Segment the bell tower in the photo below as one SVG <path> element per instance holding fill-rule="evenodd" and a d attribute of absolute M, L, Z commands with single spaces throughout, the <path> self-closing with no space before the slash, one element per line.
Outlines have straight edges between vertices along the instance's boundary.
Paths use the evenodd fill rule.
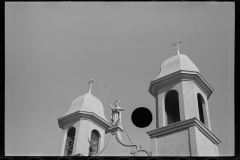
<path fill-rule="evenodd" d="M 218 145 L 221 141 L 211 132 L 211 126 L 208 105 L 208 100 L 213 91 L 213 89 L 201 75 L 198 69 L 186 55 L 180 54 L 178 49 L 178 54 L 164 61 L 161 66 L 160 73 L 157 78 L 150 83 L 149 90 L 150 94 L 155 98 L 156 106 L 156 129 L 148 132 L 151 139 L 152 153 L 153 156 L 218 156 Z"/>
<path fill-rule="evenodd" d="M 59 151 L 59 156 L 69 156 L 78 155 L 87 156 L 90 154 L 95 154 L 102 150 L 104 146 L 105 131 L 109 128 L 110 124 L 107 120 L 104 114 L 104 109 L 102 103 L 96 97 L 91 94 L 91 86 L 94 81 L 92 78 L 89 83 L 90 85 L 89 89 L 89 93 L 83 95 L 75 99 L 72 103 L 68 111 L 65 115 L 58 119 L 58 123 L 60 128 L 62 129 L 62 133 Z"/>

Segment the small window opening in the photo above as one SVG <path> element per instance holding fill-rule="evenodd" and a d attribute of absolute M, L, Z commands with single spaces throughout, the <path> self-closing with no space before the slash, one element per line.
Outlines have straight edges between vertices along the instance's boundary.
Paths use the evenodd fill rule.
<path fill-rule="evenodd" d="M 205 124 L 204 121 L 203 107 L 205 104 L 203 97 L 202 98 L 201 94 L 198 93 L 197 95 L 198 103 L 199 114 L 200 120 L 203 124 Z"/>
<path fill-rule="evenodd" d="M 180 117 L 179 104 L 178 92 L 174 90 L 169 91 L 166 95 L 165 100 L 165 109 L 167 117 L 167 121 L 168 125 L 174 123 L 178 122 L 180 121 Z"/>
<path fill-rule="evenodd" d="M 75 136 L 75 128 L 73 127 L 69 129 L 67 136 L 66 144 L 65 149 L 64 155 L 68 156 L 72 155 L 74 142 Z"/>
<path fill-rule="evenodd" d="M 93 130 L 91 134 L 91 137 L 89 151 L 89 155 L 92 155 L 98 153 L 99 147 L 99 141 L 100 137 L 98 131 L 94 130 Z"/>

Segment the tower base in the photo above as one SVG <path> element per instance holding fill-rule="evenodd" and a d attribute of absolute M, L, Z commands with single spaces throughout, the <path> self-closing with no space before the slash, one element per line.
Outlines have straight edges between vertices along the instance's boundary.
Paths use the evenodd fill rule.
<path fill-rule="evenodd" d="M 218 149 L 218 144 L 222 142 L 201 122 L 196 118 L 192 118 L 187 120 L 174 123 L 165 127 L 160 128 L 147 132 L 151 139 L 151 146 L 152 156 L 219 156 Z"/>

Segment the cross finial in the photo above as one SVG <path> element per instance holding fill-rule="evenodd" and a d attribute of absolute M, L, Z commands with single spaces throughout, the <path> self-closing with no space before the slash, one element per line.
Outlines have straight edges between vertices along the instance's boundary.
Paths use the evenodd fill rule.
<path fill-rule="evenodd" d="M 95 80 L 91 78 L 89 82 L 86 84 L 89 84 L 89 93 L 91 93 L 91 88 L 92 84 Z"/>
<path fill-rule="evenodd" d="M 180 40 L 176 39 L 176 43 L 172 44 L 174 45 L 172 46 L 177 45 L 177 54 L 180 54 L 179 48 L 179 44 L 182 43 L 182 40 Z"/>

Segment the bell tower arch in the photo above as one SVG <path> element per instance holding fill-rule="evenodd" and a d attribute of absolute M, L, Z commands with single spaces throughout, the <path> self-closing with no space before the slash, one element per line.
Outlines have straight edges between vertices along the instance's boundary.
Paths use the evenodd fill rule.
<path fill-rule="evenodd" d="M 172 90 L 168 91 L 165 97 L 165 110 L 167 117 L 167 125 L 181 121 L 180 120 L 180 116 L 179 103 L 178 92 L 175 90 Z"/>

